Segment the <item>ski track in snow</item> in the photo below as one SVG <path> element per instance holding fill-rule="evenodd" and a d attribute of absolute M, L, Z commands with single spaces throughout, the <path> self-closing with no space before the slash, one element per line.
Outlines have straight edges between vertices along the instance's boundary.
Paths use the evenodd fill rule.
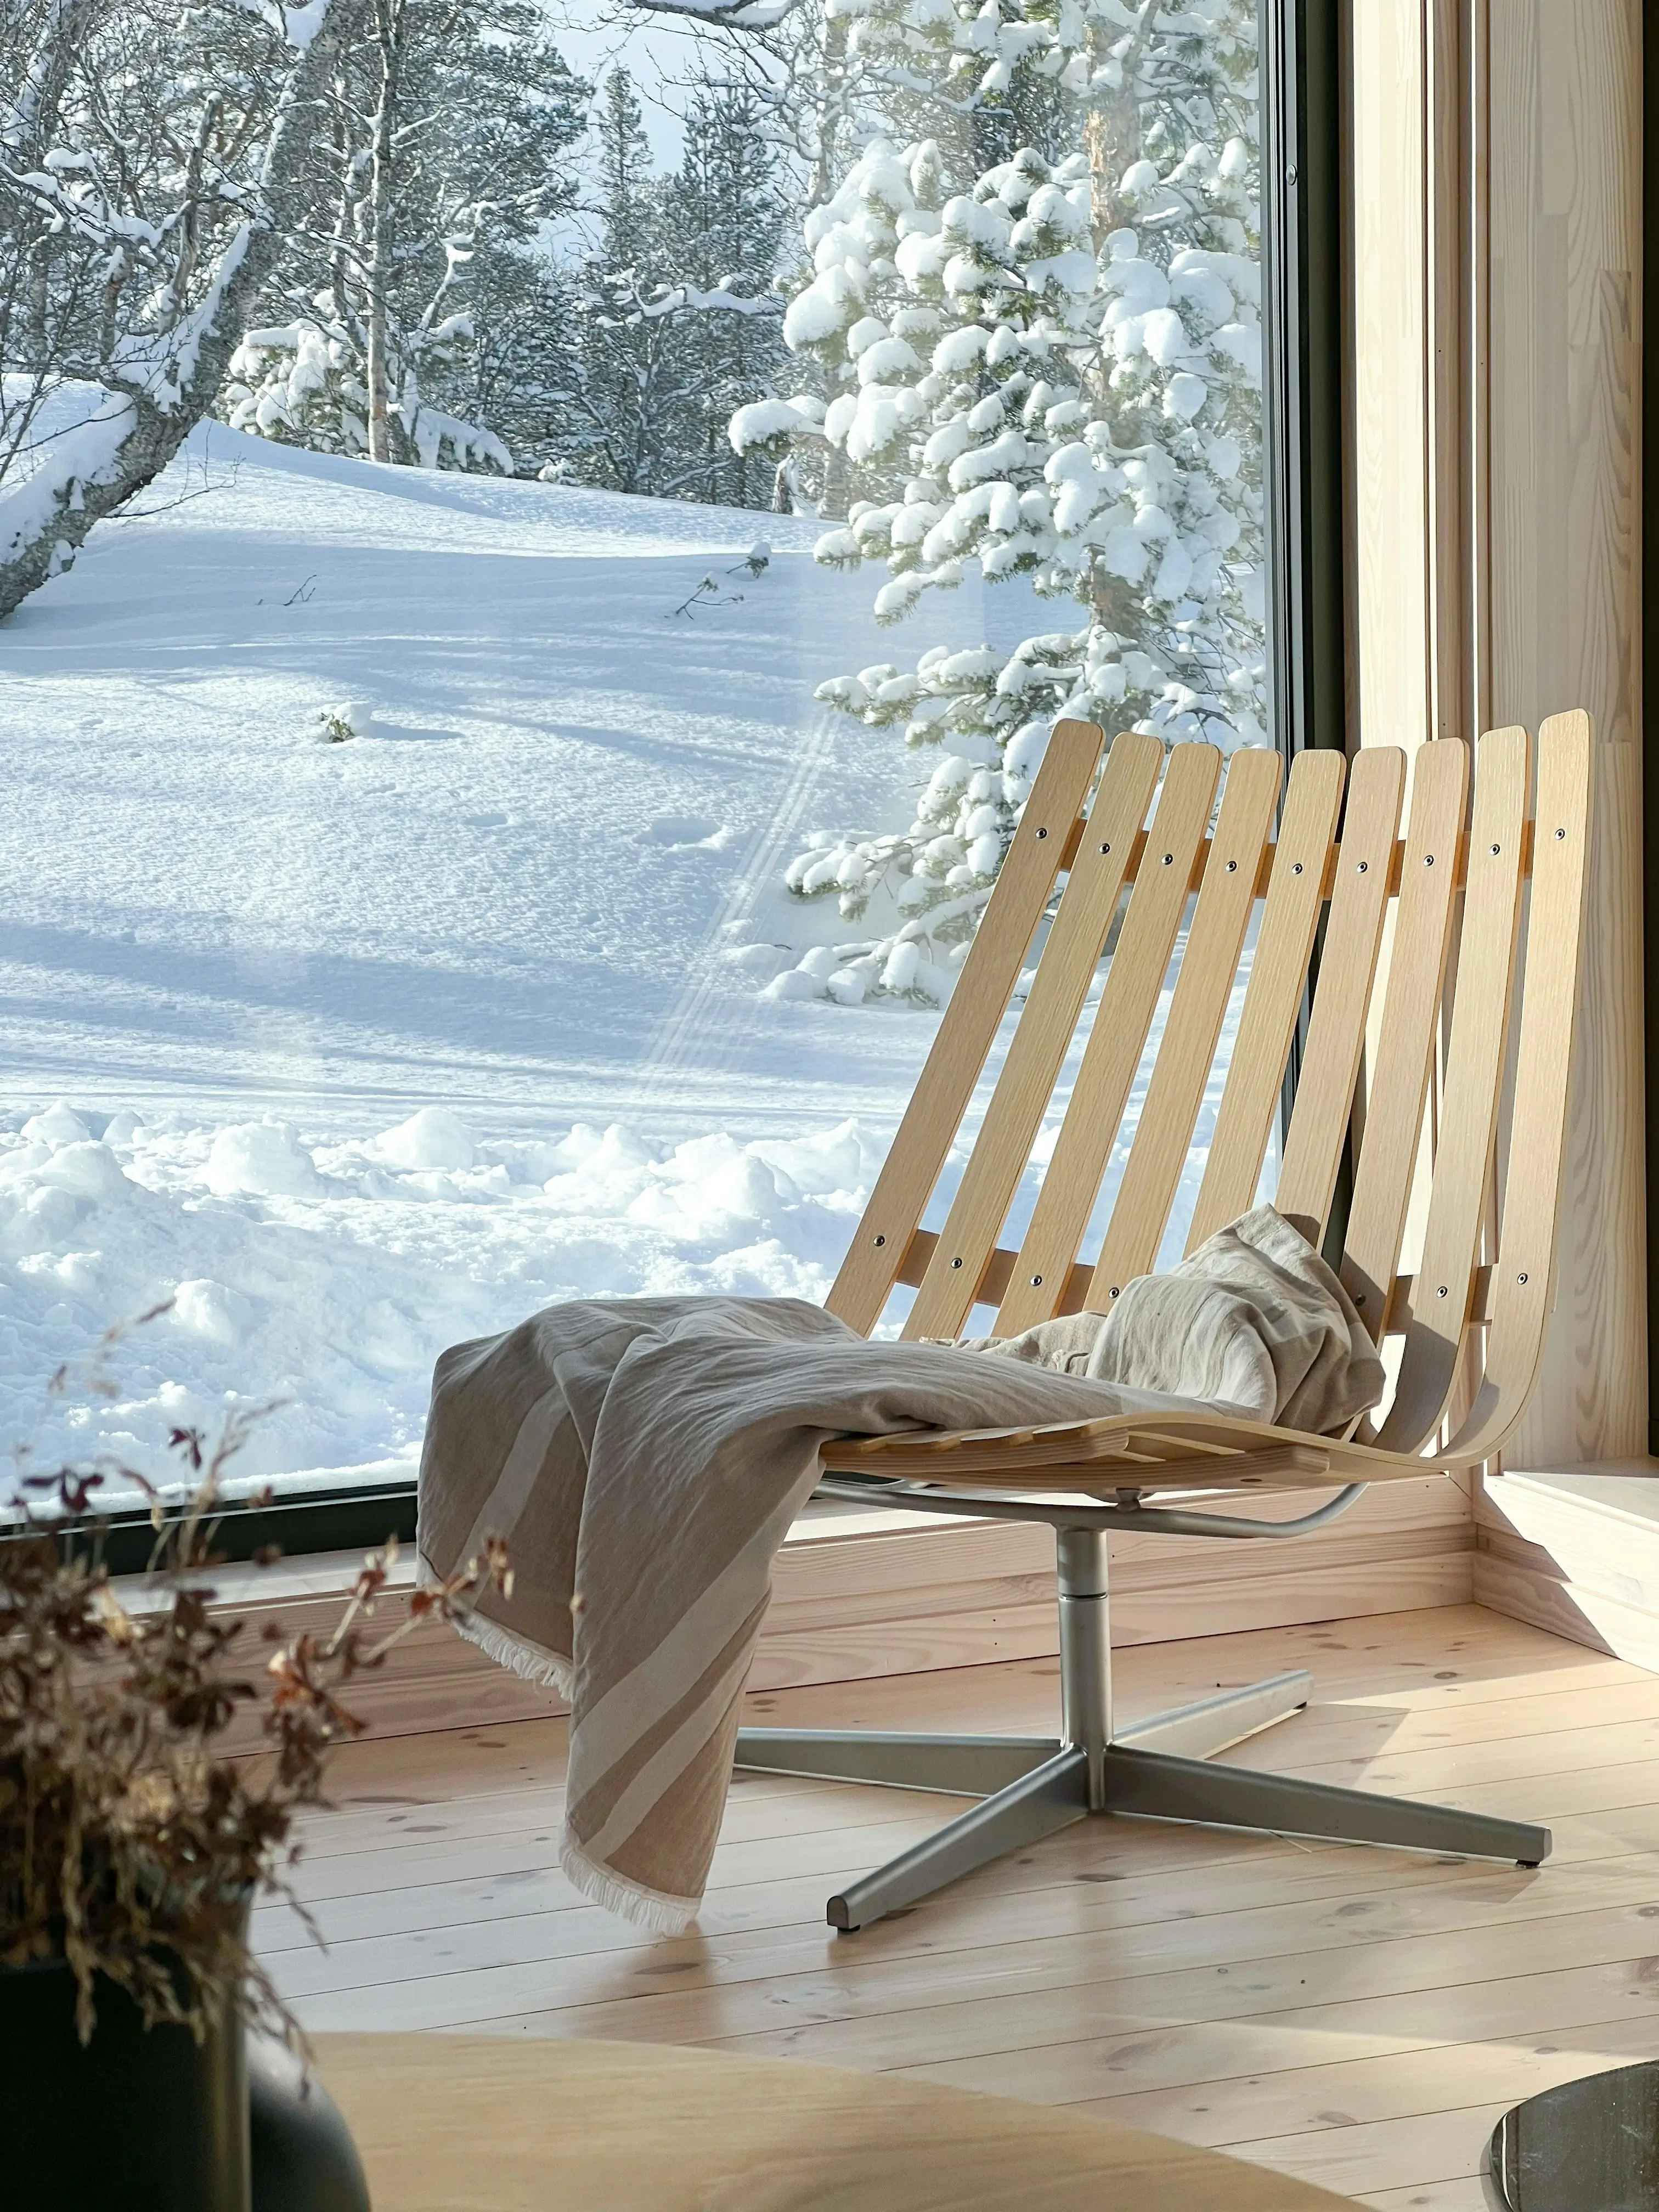
<path fill-rule="evenodd" d="M 942 595 L 895 641 L 873 624 L 871 579 L 815 568 L 811 521 L 516 482 L 388 470 L 290 451 L 211 427 L 144 498 L 145 516 L 103 526 L 79 560 L 0 629 L 6 808 L 0 836 L 0 1455 L 25 1445 L 36 1468 L 102 1455 L 161 1474 L 167 1430 L 276 1399 L 238 1464 L 244 1479 L 337 1480 L 413 1468 L 436 1352 L 564 1297 L 698 1289 L 823 1297 L 937 1025 L 927 1012 L 763 1002 L 730 952 L 848 935 L 831 907 L 789 902 L 777 878 L 802 827 L 902 827 L 929 761 L 813 703 L 815 683 L 870 661 L 1044 626 L 1021 586 Z M 103 1332 L 171 1297 L 173 1308 L 103 1354 L 107 1396 L 85 1386 Z M 742 602 L 671 615 L 707 572 Z M 319 712 L 349 702 L 364 736 L 324 743 Z M 758 538 L 774 549 L 763 577 L 726 574 Z"/>

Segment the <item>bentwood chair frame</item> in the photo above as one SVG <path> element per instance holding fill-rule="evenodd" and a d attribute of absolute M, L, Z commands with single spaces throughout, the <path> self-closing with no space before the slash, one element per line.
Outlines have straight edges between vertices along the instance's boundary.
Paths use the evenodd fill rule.
<path fill-rule="evenodd" d="M 981 1307 L 1004 1336 L 1062 1312 L 1107 1310 L 1127 1280 L 1153 1268 L 1193 1139 L 1253 915 L 1261 912 L 1248 984 L 1187 1243 L 1189 1250 L 1253 1204 L 1323 921 L 1314 994 L 1274 1203 L 1317 1246 L 1326 1237 L 1350 1131 L 1357 1137 L 1340 1273 L 1374 1335 L 1404 1339 L 1395 1392 L 1375 1441 L 1308 1435 L 1217 1413 L 1106 1418 L 1000 1431 L 908 1431 L 825 1445 L 823 1492 L 913 1510 L 1052 1522 L 1057 1533 L 1062 1724 L 1054 1740 L 745 1729 L 738 1765 L 970 1795 L 983 1800 L 932 1838 L 829 1900 L 830 1924 L 853 1929 L 1089 1814 L 1123 1814 L 1540 1863 L 1551 1845 L 1542 1827 L 1210 1763 L 1208 1756 L 1305 1705 L 1311 1680 L 1300 1671 L 1121 1729 L 1111 1716 L 1106 1538 L 1116 1528 L 1246 1540 L 1288 1538 L 1333 1518 L 1370 1482 L 1489 1463 L 1514 1431 L 1534 1389 L 1551 1307 L 1586 884 L 1592 757 L 1589 717 L 1571 712 L 1545 722 L 1535 750 L 1520 727 L 1481 738 L 1471 805 L 1469 748 L 1441 739 L 1415 751 L 1403 838 L 1406 756 L 1394 747 L 1299 755 L 1283 793 L 1279 755 L 1245 748 L 1224 764 L 1214 747 L 1118 735 L 1073 720 L 1057 726 L 935 1042 L 827 1304 L 868 1334 L 898 1284 L 915 1287 L 905 1337 L 955 1338 Z M 920 1226 L 1060 877 L 1042 956 L 942 1230 Z M 1030 1224 L 1017 1250 L 998 1244 L 1115 922 L 1118 937 Z M 1179 970 L 1100 1252 L 1079 1258 L 1169 971 Z M 1255 1521 L 1148 1502 L 1163 1493 L 1330 1488 L 1338 1494 L 1294 1521 Z M 1397 1273 L 1428 1109 L 1434 1155 L 1418 1267 Z M 1496 1234 L 1489 1206 L 1502 1106 L 1507 1105 L 1507 1169 Z M 1369 1056 L 1362 1129 L 1354 1106 L 1362 1056 Z"/>

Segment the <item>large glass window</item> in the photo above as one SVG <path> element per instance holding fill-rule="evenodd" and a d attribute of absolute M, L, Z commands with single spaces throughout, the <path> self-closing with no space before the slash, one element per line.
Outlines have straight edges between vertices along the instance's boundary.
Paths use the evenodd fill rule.
<path fill-rule="evenodd" d="M 1273 744 L 1264 454 L 1259 33 L 1254 0 L 772 0 L 672 13 L 587 0 L 368 0 L 313 84 L 280 251 L 224 341 L 211 404 L 165 471 L 49 568 L 0 628 L 6 806 L 0 818 L 0 1445 L 162 1470 L 170 1432 L 263 1407 L 237 1468 L 294 1493 L 412 1477 L 435 1353 L 560 1298 L 658 1291 L 823 1295 L 930 1043 L 1057 717 L 1237 745 Z M 52 45 L 64 9 L 27 0 L 7 19 L 3 93 L 29 132 L 0 161 L 7 252 L 0 533 L 60 481 L 63 445 L 118 407 L 125 364 L 225 292 L 240 204 L 323 0 L 288 17 L 88 4 L 73 52 Z"/>

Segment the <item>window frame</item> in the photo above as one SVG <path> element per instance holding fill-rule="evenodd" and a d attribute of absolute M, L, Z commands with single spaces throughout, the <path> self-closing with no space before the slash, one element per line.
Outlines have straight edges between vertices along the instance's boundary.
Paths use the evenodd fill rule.
<path fill-rule="evenodd" d="M 1645 335 L 1639 404 L 1641 423 L 1641 597 L 1639 623 L 1642 665 L 1645 670 L 1659 670 L 1659 346 L 1652 338 L 1659 307 L 1659 35 L 1642 40 L 1642 209 L 1641 328 Z M 1659 1279 L 1659 730 L 1644 716 L 1642 775 L 1644 1132 L 1646 1206 L 1648 1392 L 1647 1449 L 1659 1457 L 1659 1302 L 1654 1292 Z"/>

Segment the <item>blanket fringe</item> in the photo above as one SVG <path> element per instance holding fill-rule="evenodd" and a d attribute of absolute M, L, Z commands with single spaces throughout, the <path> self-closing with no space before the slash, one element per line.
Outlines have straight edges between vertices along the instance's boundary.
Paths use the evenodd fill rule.
<path fill-rule="evenodd" d="M 560 1867 L 572 1884 L 592 1902 L 659 1935 L 667 1936 L 681 1934 L 695 1921 L 702 1899 L 690 1899 L 651 1890 L 590 1858 L 567 1826 L 562 1835 L 559 1848 Z"/>
<path fill-rule="evenodd" d="M 453 1623 L 460 1635 L 499 1664 L 534 1684 L 556 1690 L 568 1703 L 574 1695 L 574 1670 L 562 1656 L 473 1610 L 459 1613 Z M 423 1556 L 417 1555 L 417 1581 L 427 1587 L 441 1579 Z"/>

